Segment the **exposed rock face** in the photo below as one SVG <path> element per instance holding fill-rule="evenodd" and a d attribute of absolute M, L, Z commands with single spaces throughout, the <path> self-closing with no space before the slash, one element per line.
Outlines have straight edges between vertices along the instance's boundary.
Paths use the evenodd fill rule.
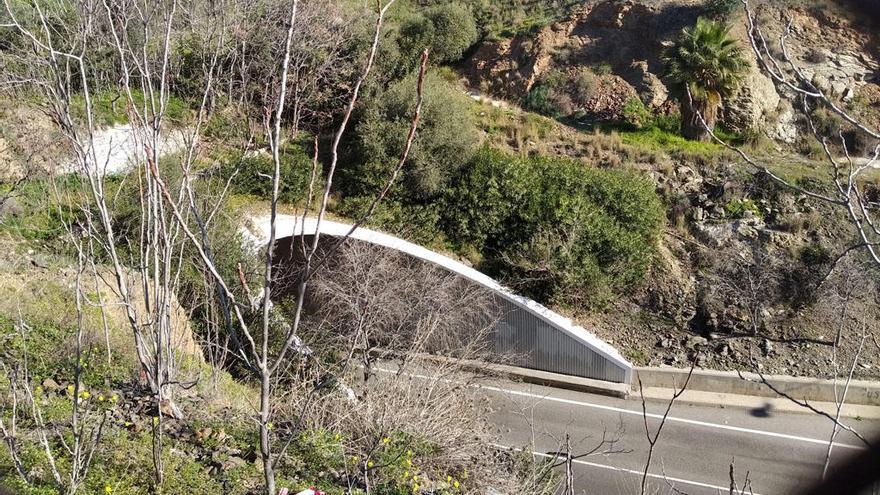
<path fill-rule="evenodd" d="M 584 67 L 594 69 L 605 83 L 597 91 L 607 93 L 609 99 L 622 90 L 629 95 L 639 95 L 648 106 L 658 108 L 668 100 L 668 92 L 658 75 L 663 71 L 660 56 L 664 43 L 675 37 L 682 28 L 694 22 L 699 9 L 675 4 L 648 5 L 630 0 L 608 0 L 587 3 L 567 21 L 541 29 L 535 34 L 498 42 L 487 43 L 480 47 L 468 63 L 466 69 L 473 85 L 502 97 L 515 100 L 520 99 L 551 70 L 574 71 Z M 556 60 L 562 50 L 570 54 L 564 61 Z M 614 76 L 608 85 L 609 76 Z M 597 101 L 604 99 L 600 94 Z"/>
<path fill-rule="evenodd" d="M 669 92 L 667 88 L 656 74 L 650 72 L 647 61 L 635 61 L 631 66 L 636 82 L 635 87 L 646 106 L 654 108 L 660 108 L 669 99 Z"/>
<path fill-rule="evenodd" d="M 741 132 L 757 128 L 766 121 L 767 117 L 773 115 L 776 111 L 781 99 L 771 79 L 766 76 L 753 64 L 749 71 L 740 85 L 736 95 L 726 102 L 723 115 L 725 126 L 734 131 Z"/>
<path fill-rule="evenodd" d="M 663 49 L 679 36 L 682 28 L 692 25 L 703 12 L 702 2 L 689 0 L 675 1 L 594 0 L 585 2 L 568 20 L 513 39 L 485 44 L 479 48 L 465 68 L 473 86 L 511 101 L 518 101 L 550 74 L 571 76 L 585 70 L 593 71 L 598 81 L 588 101 L 566 93 L 564 113 L 582 111 L 588 119 L 618 119 L 623 102 L 636 94 L 653 111 L 663 113 L 675 106 L 662 79 L 663 67 L 661 60 Z M 758 16 L 768 24 L 762 27 L 767 40 L 778 40 L 790 14 L 793 20 L 793 32 L 788 41 L 791 55 L 814 85 L 835 99 L 880 102 L 880 94 L 869 98 L 880 81 L 880 55 L 877 35 L 837 15 L 818 10 L 788 9 L 784 12 L 774 1 L 757 6 Z M 723 105 L 722 124 L 731 130 L 742 132 L 758 129 L 771 138 L 786 143 L 795 143 L 799 136 L 796 112 L 784 105 L 772 80 L 763 73 L 753 55 L 744 25 L 738 19 L 732 21 L 732 36 L 738 38 L 751 62 L 751 67 L 737 94 Z"/>
<path fill-rule="evenodd" d="M 636 98 L 639 96 L 637 92 L 626 80 L 619 76 L 615 75 L 609 75 L 600 78 L 593 96 L 585 103 L 581 109 L 590 119 L 599 120 L 618 120 L 622 118 L 623 108 L 627 101 L 631 98 Z"/>

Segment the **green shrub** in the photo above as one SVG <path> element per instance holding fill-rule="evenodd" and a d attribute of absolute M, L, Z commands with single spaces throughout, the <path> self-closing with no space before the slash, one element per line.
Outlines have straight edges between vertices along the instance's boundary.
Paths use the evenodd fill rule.
<path fill-rule="evenodd" d="M 483 253 L 487 270 L 520 282 L 523 290 L 544 301 L 586 307 L 601 305 L 614 293 L 624 291 L 640 282 L 653 261 L 664 218 L 662 205 L 649 180 L 628 172 L 587 168 L 581 163 L 550 159 L 516 158 L 484 148 L 474 159 L 448 196 L 443 211 L 447 235 L 461 245 L 474 245 Z"/>
<path fill-rule="evenodd" d="M 130 110 L 128 97 L 123 91 L 105 91 L 91 95 L 92 117 L 95 124 L 99 126 L 110 126 L 128 123 Z M 165 118 L 169 122 L 175 124 L 183 124 L 190 116 L 190 109 L 186 102 L 179 97 L 171 96 L 166 103 Z M 76 121 L 85 123 L 87 118 L 85 98 L 81 95 L 72 95 L 71 100 L 71 114 Z M 136 89 L 132 91 L 132 103 L 142 113 L 145 100 L 143 92 Z"/>
<path fill-rule="evenodd" d="M 272 194 L 272 178 L 274 171 L 274 163 L 269 153 L 259 154 L 239 155 L 227 157 L 223 162 L 221 174 L 224 178 L 232 177 L 232 189 L 235 193 L 251 195 L 264 199 L 270 199 Z M 295 143 L 284 146 L 280 155 L 280 175 L 279 200 L 284 203 L 297 204 L 307 199 L 309 182 L 313 166 L 313 159 L 301 144 Z M 322 187 L 320 176 L 315 187 L 316 192 Z"/>
<path fill-rule="evenodd" d="M 428 48 L 430 60 L 435 64 L 455 62 L 461 59 L 463 55 L 477 40 L 479 35 L 473 15 L 469 9 L 457 3 L 443 3 L 430 8 L 423 13 L 415 13 L 401 23 L 397 42 L 399 47 L 399 66 L 404 69 L 404 73 L 417 67 L 422 50 Z"/>
<path fill-rule="evenodd" d="M 421 205 L 417 204 L 404 204 L 398 201 L 385 199 L 380 203 L 366 225 L 378 227 L 419 244 L 429 246 L 438 245 L 441 234 L 437 227 L 440 220 L 440 214 L 438 205 L 434 204 Z M 376 196 L 357 196 L 345 198 L 338 207 L 334 208 L 335 213 L 350 219 L 361 219 Z"/>
<path fill-rule="evenodd" d="M 813 242 L 802 247 L 798 252 L 799 258 L 803 264 L 809 267 L 821 266 L 831 262 L 831 254 L 828 248 L 817 242 Z"/>
<path fill-rule="evenodd" d="M 742 8 L 742 4 L 741 0 L 706 0 L 705 7 L 707 14 L 714 19 L 724 20 L 730 17 L 733 13 Z"/>
<path fill-rule="evenodd" d="M 622 111 L 623 118 L 626 125 L 636 130 L 641 129 L 647 126 L 651 123 L 652 115 L 650 111 L 645 106 L 639 97 L 630 97 L 625 101 Z"/>
<path fill-rule="evenodd" d="M 732 200 L 724 206 L 725 213 L 729 218 L 740 219 L 747 217 L 747 212 L 751 212 L 754 217 L 763 218 L 763 213 L 761 210 L 752 200 L 748 199 L 739 200 L 739 199 Z"/>
<path fill-rule="evenodd" d="M 543 84 L 536 84 L 529 92 L 526 96 L 523 102 L 523 106 L 527 109 L 550 117 L 557 118 L 561 116 L 561 111 L 551 100 L 551 89 L 549 85 Z"/>
<path fill-rule="evenodd" d="M 423 203 L 435 198 L 445 189 L 449 181 L 474 153 L 478 140 L 476 127 L 472 120 L 469 98 L 434 74 L 429 72 L 424 83 L 424 101 L 418 130 L 407 160 L 392 196 L 407 203 Z M 414 75 L 392 85 L 385 93 L 369 101 L 356 129 L 356 148 L 351 165 L 342 171 L 343 186 L 346 194 L 352 196 L 375 195 L 386 183 L 403 150 L 414 112 L 416 83 Z"/>
<path fill-rule="evenodd" d="M 607 75 L 611 74 L 613 69 L 611 65 L 607 62 L 603 62 L 595 65 L 592 69 L 595 74 L 600 75 Z"/>

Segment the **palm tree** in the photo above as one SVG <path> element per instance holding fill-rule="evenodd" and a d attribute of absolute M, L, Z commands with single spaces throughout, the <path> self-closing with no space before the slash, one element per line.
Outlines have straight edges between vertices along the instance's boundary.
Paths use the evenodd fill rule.
<path fill-rule="evenodd" d="M 679 92 L 682 118 L 681 131 L 687 139 L 706 141 L 710 138 L 709 133 L 699 118 L 698 113 L 701 115 L 710 129 L 714 128 L 722 99 L 732 95 L 740 82 L 749 64 L 745 57 L 742 49 L 729 33 L 730 29 L 725 23 L 699 18 L 694 26 L 683 30 L 681 38 L 663 54 L 663 61 L 666 67 L 666 75 L 675 90 Z M 688 98 L 686 89 L 690 89 L 692 99 Z"/>

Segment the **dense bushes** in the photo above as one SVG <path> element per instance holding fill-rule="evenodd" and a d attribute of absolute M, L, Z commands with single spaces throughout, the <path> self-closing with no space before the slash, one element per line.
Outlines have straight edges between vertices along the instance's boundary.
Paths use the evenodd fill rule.
<path fill-rule="evenodd" d="M 271 198 L 272 190 L 272 177 L 274 170 L 272 158 L 267 152 L 228 157 L 223 164 L 222 177 L 232 177 L 231 185 L 234 192 L 241 194 L 246 194 L 264 198 Z M 312 159 L 299 143 L 283 146 L 280 156 L 280 171 L 279 200 L 284 203 L 297 204 L 306 199 L 313 165 Z M 323 186 L 319 183 L 315 185 L 317 191 Z"/>
<path fill-rule="evenodd" d="M 622 291 L 641 280 L 652 262 L 663 219 L 663 208 L 649 181 L 627 172 L 586 168 L 580 163 L 549 159 L 519 159 L 486 149 L 477 154 L 446 197 L 444 223 L 448 237 L 462 245 L 472 245 L 484 255 L 485 269 L 521 285 L 521 289 L 543 300 L 560 304 L 587 307 L 602 305 L 613 292 Z"/>
<path fill-rule="evenodd" d="M 401 24 L 399 44 L 402 53 L 407 59 L 418 60 L 418 55 L 423 49 L 428 48 L 432 59 L 435 63 L 453 62 L 461 59 L 465 51 L 473 45 L 478 39 L 477 27 L 473 16 L 469 9 L 457 3 L 448 3 L 435 6 L 421 13 L 415 14 L 408 18 Z"/>
<path fill-rule="evenodd" d="M 412 72 L 418 67 L 422 50 L 428 49 L 431 63 L 436 64 L 452 63 L 461 60 L 465 52 L 478 41 L 479 33 L 474 17 L 470 9 L 459 3 L 438 2 L 429 8 L 419 7 L 400 13 L 400 20 L 396 23 L 389 23 L 389 40 L 380 47 L 381 53 L 378 61 L 380 68 L 379 73 L 391 80 L 397 80 Z"/>
<path fill-rule="evenodd" d="M 419 129 L 393 197 L 409 202 L 424 202 L 437 197 L 446 187 L 450 179 L 473 153 L 478 140 L 475 127 L 471 119 L 470 102 L 467 97 L 435 75 L 428 74 L 424 86 L 424 101 Z M 412 119 L 415 103 L 416 80 L 413 75 L 391 86 L 384 94 L 376 96 L 368 103 L 357 127 L 355 160 L 359 163 L 345 169 L 344 177 L 346 192 L 351 195 L 375 194 L 387 180 L 389 174 L 399 159 Z"/>
<path fill-rule="evenodd" d="M 599 82 L 597 74 L 589 68 L 581 68 L 575 71 L 566 73 L 556 70 L 551 71 L 543 77 L 524 98 L 523 107 L 553 118 L 567 117 L 578 112 L 583 112 L 583 108 L 593 96 Z"/>

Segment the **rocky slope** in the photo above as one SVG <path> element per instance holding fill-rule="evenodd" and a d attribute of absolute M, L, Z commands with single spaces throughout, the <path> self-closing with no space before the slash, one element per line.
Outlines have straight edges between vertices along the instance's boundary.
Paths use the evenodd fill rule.
<path fill-rule="evenodd" d="M 464 69 L 472 86 L 507 99 L 520 100 L 538 85 L 562 77 L 571 106 L 562 109 L 565 114 L 583 113 L 587 118 L 601 120 L 618 118 L 627 99 L 636 95 L 652 110 L 662 112 L 674 105 L 668 89 L 663 83 L 661 53 L 678 35 L 683 27 L 692 25 L 698 16 L 705 15 L 704 2 L 688 0 L 601 0 L 585 2 L 567 21 L 543 28 L 533 34 L 483 44 L 465 64 Z M 765 35 L 772 44 L 778 39 L 789 15 L 795 27 L 789 41 L 791 54 L 818 87 L 846 102 L 857 102 L 860 107 L 878 106 L 880 98 L 877 88 L 880 53 L 875 26 L 864 25 L 865 17 L 858 18 L 850 6 L 827 4 L 812 8 L 795 5 L 787 7 L 775 2 L 766 2 L 755 8 L 765 27 Z M 762 74 L 749 50 L 753 62 L 751 69 L 735 98 L 728 102 L 722 120 L 732 130 L 745 131 L 760 127 L 771 137 L 790 143 L 795 141 L 797 128 L 793 125 L 794 115 L 769 78 Z M 749 47 L 745 18 L 742 14 L 731 19 L 732 35 Z M 846 17 L 850 11 L 856 20 Z"/>
<path fill-rule="evenodd" d="M 589 135 L 561 125 L 539 136 L 509 144 L 517 151 L 563 154 L 599 166 L 621 166 L 649 172 L 669 206 L 670 225 L 662 242 L 661 258 L 646 285 L 598 315 L 577 315 L 639 364 L 683 366 L 696 356 L 701 366 L 723 369 L 760 369 L 776 373 L 823 376 L 847 371 L 857 353 L 860 357 L 855 376 L 880 377 L 877 345 L 869 334 L 877 329 L 877 272 L 855 257 L 831 270 L 833 260 L 847 249 L 853 234 L 840 210 L 780 187 L 720 150 L 703 156 L 664 150 L 648 154 L 602 135 Z M 686 27 L 704 13 L 701 1 L 588 1 L 565 22 L 543 28 L 532 35 L 483 44 L 463 67 L 469 86 L 510 101 L 522 101 L 539 85 L 553 85 L 564 98 L 556 97 L 563 117 L 577 121 L 612 121 L 621 118 L 625 102 L 636 95 L 654 114 L 673 111 L 677 103 L 663 82 L 660 53 Z M 877 32 L 851 5 L 821 3 L 820 8 L 801 2 L 765 2 L 756 8 L 768 40 L 778 40 L 790 16 L 794 27 L 789 41 L 790 53 L 816 85 L 876 128 L 880 123 L 880 54 Z M 721 123 L 731 131 L 764 134 L 766 146 L 754 151 L 791 179 L 816 186 L 827 180 L 828 168 L 797 153 L 807 133 L 785 94 L 761 73 L 754 61 L 737 95 L 726 103 Z M 744 44 L 748 41 L 744 16 L 732 18 L 732 34 Z M 840 333 L 838 353 L 831 350 Z"/>

